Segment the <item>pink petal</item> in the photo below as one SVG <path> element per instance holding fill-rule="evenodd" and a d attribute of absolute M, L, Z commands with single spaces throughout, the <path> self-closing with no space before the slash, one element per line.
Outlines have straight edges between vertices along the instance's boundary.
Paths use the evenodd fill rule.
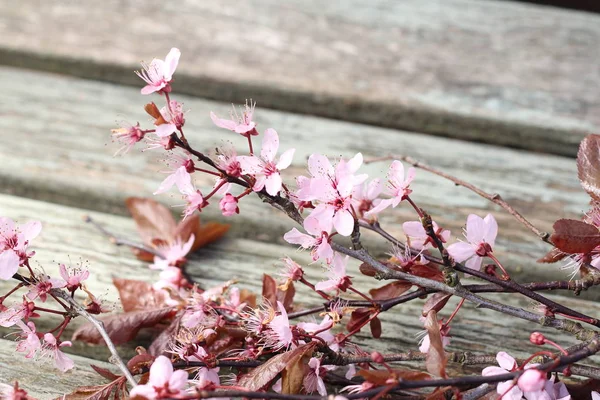
<path fill-rule="evenodd" d="M 269 127 L 264 133 L 261 150 L 261 158 L 267 161 L 273 161 L 278 150 L 279 146 L 279 140 L 277 132 L 273 129 Z"/>
<path fill-rule="evenodd" d="M 484 237 L 487 231 L 487 227 L 482 218 L 474 214 L 470 214 L 467 219 L 466 230 L 466 237 L 468 241 L 473 244 L 477 245 L 484 241 Z"/>
<path fill-rule="evenodd" d="M 329 176 L 334 174 L 334 170 L 329 160 L 325 156 L 318 154 L 312 154 L 308 160 L 308 169 L 312 176 L 317 177 Z"/>
<path fill-rule="evenodd" d="M 346 276 L 346 266 L 348 259 L 349 255 L 344 257 L 340 254 L 336 252 L 333 258 L 332 266 L 331 270 L 335 276 L 340 278 Z"/>
<path fill-rule="evenodd" d="M 186 171 L 185 167 L 181 167 L 174 173 L 175 179 L 175 184 L 181 193 L 188 196 L 192 194 L 196 191 L 191 181 L 191 175 Z"/>
<path fill-rule="evenodd" d="M 498 231 L 498 226 L 496 221 L 494 217 L 489 213 L 484 219 L 486 226 L 486 230 L 484 234 L 484 238 L 485 242 L 489 244 L 493 247 L 495 243 L 495 241 Z"/>
<path fill-rule="evenodd" d="M 279 173 L 273 173 L 267 177 L 266 178 L 265 182 L 265 186 L 267 193 L 273 196 L 277 195 L 281 189 L 282 187 L 282 179 Z"/>
<path fill-rule="evenodd" d="M 175 48 L 172 48 L 165 58 L 165 62 L 163 68 L 163 73 L 165 81 L 171 81 L 173 73 L 174 73 L 178 65 L 181 53 L 179 49 Z"/>
<path fill-rule="evenodd" d="M 145 385 L 138 385 L 131 389 L 130 393 L 130 397 L 133 398 L 137 396 L 139 396 L 143 397 L 147 399 L 152 399 L 156 398 L 157 394 L 154 388 L 151 384 L 147 384 Z"/>
<path fill-rule="evenodd" d="M 335 280 L 329 280 L 325 281 L 319 282 L 315 285 L 315 289 L 319 291 L 328 291 L 333 290 L 337 288 L 337 281 Z"/>
<path fill-rule="evenodd" d="M 188 374 L 186 371 L 182 370 L 176 370 L 178 371 L 174 371 L 174 372 L 169 380 L 169 388 L 172 389 L 182 389 L 186 386 L 188 379 Z"/>
<path fill-rule="evenodd" d="M 150 377 L 148 383 L 154 386 L 159 387 L 164 386 L 168 382 L 170 378 L 173 373 L 173 367 L 171 361 L 167 357 L 163 356 L 158 356 L 154 361 L 150 368 Z"/>
<path fill-rule="evenodd" d="M 333 225 L 333 218 L 335 210 L 331 207 L 326 204 L 318 204 L 312 211 L 309 216 L 318 219 L 323 231 L 331 232 Z"/>
<path fill-rule="evenodd" d="M 175 124 L 174 124 L 167 123 L 156 126 L 155 131 L 156 135 L 159 137 L 166 137 L 176 132 L 177 129 Z"/>
<path fill-rule="evenodd" d="M 367 189 L 365 196 L 366 199 L 370 199 L 371 200 L 377 198 L 380 194 L 382 190 L 382 185 L 380 179 L 374 179 L 368 184 Z"/>
<path fill-rule="evenodd" d="M 177 171 L 174 173 L 169 175 L 163 180 L 159 186 L 159 187 L 153 194 L 155 195 L 160 194 L 166 192 L 174 186 L 176 182 L 177 178 Z M 178 170 L 183 168 L 185 171 L 185 167 L 181 166 Z"/>
<path fill-rule="evenodd" d="M 354 157 L 349 160 L 348 161 L 346 165 L 348 172 L 353 173 L 357 171 L 359 169 L 363 162 L 363 157 L 361 153 L 357 153 Z"/>
<path fill-rule="evenodd" d="M 502 351 L 497 354 L 496 359 L 498 363 L 501 367 L 507 371 L 511 371 L 516 366 L 516 362 L 514 358 L 507 353 Z"/>
<path fill-rule="evenodd" d="M 236 123 L 235 122 L 231 120 L 221 119 L 216 116 L 217 115 L 212 112 L 210 114 L 211 119 L 216 126 L 222 128 L 229 130 L 234 131 L 236 127 Z"/>
<path fill-rule="evenodd" d="M 327 261 L 325 262 L 331 262 L 332 258 L 333 258 L 334 252 L 329 242 L 324 240 L 323 240 L 315 252 L 318 257 Z"/>
<path fill-rule="evenodd" d="M 288 149 L 282 154 L 281 155 L 277 164 L 276 163 L 276 167 L 278 170 L 282 170 L 288 168 L 292 162 L 295 151 L 295 149 Z"/>
<path fill-rule="evenodd" d="M 343 236 L 349 236 L 352 234 L 354 227 L 354 219 L 352 215 L 349 211 L 345 210 L 340 210 L 333 216 L 333 224 L 338 233 Z"/>
<path fill-rule="evenodd" d="M 262 169 L 262 164 L 261 160 L 254 156 L 238 156 L 237 159 L 239 161 L 241 169 L 243 174 L 256 174 L 261 172 L 263 168 Z"/>
<path fill-rule="evenodd" d="M 402 224 L 402 228 L 406 236 L 423 238 L 427 236 L 426 232 L 422 225 L 419 221 L 407 221 Z"/>
<path fill-rule="evenodd" d="M 482 376 L 488 376 L 499 375 L 507 373 L 508 371 L 502 368 L 495 366 L 491 366 L 483 369 L 482 374 Z"/>
<path fill-rule="evenodd" d="M 256 181 L 252 189 L 256 192 L 260 191 L 264 188 L 266 181 L 266 177 L 263 175 L 258 175 L 260 176 L 256 176 Z"/>
<path fill-rule="evenodd" d="M 422 353 L 428 353 L 428 352 L 430 345 L 430 339 L 428 333 L 423 339 L 423 340 L 419 347 L 419 351 Z"/>
<path fill-rule="evenodd" d="M 0 254 L 0 279 L 5 280 L 11 279 L 12 277 L 18 270 L 20 262 L 20 258 L 12 249 L 8 249 L 1 253 Z"/>
<path fill-rule="evenodd" d="M 475 270 L 480 270 L 481 268 L 483 258 L 482 260 L 482 258 L 478 256 L 473 256 L 475 257 L 470 258 L 465 264 L 466 267 Z"/>
<path fill-rule="evenodd" d="M 58 369 L 62 372 L 66 372 L 74 367 L 74 361 L 70 358 L 64 353 L 62 351 L 56 350 L 55 359 L 55 364 Z"/>
<path fill-rule="evenodd" d="M 315 245 L 316 239 L 311 236 L 302 233 L 295 228 L 284 234 L 284 240 L 292 244 L 297 244 L 305 248 L 309 248 Z"/>
<path fill-rule="evenodd" d="M 399 161 L 398 160 L 394 160 L 391 164 L 388 171 L 388 178 L 391 182 L 400 184 L 397 186 L 402 186 L 401 184 L 403 183 L 405 179 L 404 174 L 404 168 L 403 164 Z"/>
<path fill-rule="evenodd" d="M 447 250 L 451 257 L 457 262 L 462 262 L 471 257 L 475 255 L 475 248 L 471 244 L 463 242 L 457 242 L 447 247 Z"/>
<path fill-rule="evenodd" d="M 404 185 L 405 187 L 411 184 L 414 179 L 416 174 L 416 172 L 415 168 L 411 167 L 407 172 L 406 178 L 404 181 Z"/>
<path fill-rule="evenodd" d="M 152 94 L 153 93 L 158 91 L 163 88 L 153 85 L 145 85 L 141 90 L 141 94 L 144 95 Z"/>
<path fill-rule="evenodd" d="M 314 216 L 310 215 L 305 219 L 303 224 L 304 228 L 307 232 L 313 236 L 321 236 L 323 230 L 320 223 L 319 219 Z"/>
<path fill-rule="evenodd" d="M 502 394 L 506 393 L 503 398 L 503 400 L 521 400 L 523 396 L 523 393 L 519 387 L 511 381 L 499 382 L 496 389 L 498 394 Z M 510 390 L 509 392 L 509 388 L 511 388 Z"/>
<path fill-rule="evenodd" d="M 29 241 L 33 239 L 38 236 L 42 229 L 42 225 L 41 222 L 37 221 L 30 221 L 21 226 L 20 226 L 19 230 L 23 235 L 25 239 L 25 240 Z"/>
<path fill-rule="evenodd" d="M 392 200 L 390 199 L 386 199 L 382 200 L 370 210 L 366 213 L 365 212 L 365 216 L 369 217 L 373 215 L 376 215 L 387 208 L 391 205 L 392 205 Z"/>

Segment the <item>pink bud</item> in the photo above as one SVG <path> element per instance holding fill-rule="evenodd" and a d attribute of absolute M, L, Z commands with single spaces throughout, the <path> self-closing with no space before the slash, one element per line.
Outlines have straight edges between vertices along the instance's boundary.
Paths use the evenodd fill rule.
<path fill-rule="evenodd" d="M 533 392 L 538 391 L 544 388 L 547 379 L 545 373 L 534 368 L 526 369 L 523 374 L 519 378 L 517 384 L 520 389 L 525 392 Z"/>
<path fill-rule="evenodd" d="M 545 337 L 542 333 L 538 332 L 532 332 L 530 336 L 530 342 L 536 345 L 543 345 L 545 342 Z"/>
<path fill-rule="evenodd" d="M 227 193 L 222 199 L 219 204 L 223 215 L 226 216 L 231 216 L 235 214 L 239 214 L 238 200 L 234 196 L 229 193 Z"/>
<path fill-rule="evenodd" d="M 378 352 L 375 351 L 370 354 L 370 356 L 372 361 L 376 363 L 384 363 L 385 361 L 384 357 Z"/>

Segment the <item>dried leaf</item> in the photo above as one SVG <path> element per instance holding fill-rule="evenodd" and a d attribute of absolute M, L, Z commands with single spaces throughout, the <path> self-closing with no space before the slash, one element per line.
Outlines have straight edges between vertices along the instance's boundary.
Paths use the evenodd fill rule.
<path fill-rule="evenodd" d="M 155 356 L 163 355 L 166 351 L 169 345 L 173 340 L 174 336 L 176 335 L 180 328 L 181 320 L 184 314 L 181 310 L 173 319 L 170 324 L 166 329 L 162 330 L 160 334 L 155 338 L 151 344 L 148 349 L 148 353 Z"/>
<path fill-rule="evenodd" d="M 426 369 L 431 374 L 443 378 L 447 378 L 446 371 L 447 358 L 443 347 L 439 324 L 437 318 L 437 314 L 435 310 L 431 310 L 428 314 L 424 325 L 429 335 L 430 343 L 430 347 L 426 357 Z"/>
<path fill-rule="evenodd" d="M 556 248 L 554 248 L 551 250 L 545 255 L 541 258 L 536 261 L 539 263 L 554 263 L 559 261 L 563 259 L 567 256 L 567 254 Z"/>
<path fill-rule="evenodd" d="M 370 370 L 362 369 L 356 373 L 367 381 L 379 385 L 385 385 L 389 378 L 397 380 L 401 379 L 406 381 L 425 380 L 430 378 L 430 375 L 424 372 L 405 369 L 393 369 L 392 371 L 384 370 Z"/>
<path fill-rule="evenodd" d="M 100 375 L 110 381 L 113 381 L 119 378 L 119 376 L 104 368 L 91 364 L 90 363 L 90 367 Z"/>
<path fill-rule="evenodd" d="M 369 292 L 371 296 L 374 300 L 385 300 L 397 297 L 401 295 L 411 288 L 413 284 L 403 281 L 394 281 L 379 288 L 371 289 Z"/>
<path fill-rule="evenodd" d="M 262 287 L 262 297 L 270 304 L 274 307 L 276 307 L 277 301 L 277 284 L 274 278 L 267 274 L 263 274 Z"/>
<path fill-rule="evenodd" d="M 139 233 L 144 244 L 154 248 L 154 240 L 159 239 L 168 243 L 172 242 L 175 237 L 175 232 L 177 225 L 175 220 L 169 208 L 151 199 L 135 197 L 130 197 L 125 200 L 125 203 L 136 224 Z"/>
<path fill-rule="evenodd" d="M 554 232 L 550 238 L 556 247 L 562 251 L 569 254 L 582 253 L 590 253 L 596 246 L 600 245 L 600 231 L 594 226 L 581 221 L 569 219 L 559 219 L 553 224 Z"/>
<path fill-rule="evenodd" d="M 238 381 L 238 385 L 246 388 L 250 391 L 258 391 L 267 385 L 280 373 L 287 367 L 291 360 L 295 359 L 298 355 L 312 353 L 318 342 L 314 341 L 303 345 L 298 346 L 296 349 L 276 355 L 263 364 L 253 369 L 247 374 L 242 376 Z"/>
<path fill-rule="evenodd" d="M 428 298 L 424 305 L 422 313 L 423 316 L 427 316 L 430 311 L 433 310 L 437 313 L 443 309 L 452 295 L 440 292 L 435 294 Z"/>
<path fill-rule="evenodd" d="M 195 235 L 194 243 L 191 248 L 190 252 L 194 252 L 198 249 L 203 247 L 220 239 L 228 232 L 230 225 L 213 222 L 209 222 L 204 224 L 200 224 L 200 219 L 198 215 L 194 215 L 179 222 L 174 235 L 184 241 L 187 241 L 192 233 Z"/>
<path fill-rule="evenodd" d="M 377 339 L 381 337 L 382 329 L 381 322 L 378 317 L 374 317 L 370 322 L 370 329 L 372 334 L 375 339 Z"/>
<path fill-rule="evenodd" d="M 438 268 L 433 266 L 427 265 L 416 264 L 410 268 L 410 274 L 424 278 L 431 279 L 441 282 L 444 282 L 444 277 L 442 272 Z"/>
<path fill-rule="evenodd" d="M 578 176 L 584 190 L 595 200 L 600 200 L 600 135 L 594 134 L 590 134 L 583 139 L 580 144 L 577 157 Z"/>
<path fill-rule="evenodd" d="M 145 111 L 151 116 L 156 119 L 162 118 L 162 113 L 161 115 L 160 111 L 154 102 L 149 102 L 151 103 L 147 103 L 144 107 Z"/>
<path fill-rule="evenodd" d="M 352 332 L 360 326 L 363 326 L 368 320 L 373 310 L 369 308 L 358 308 L 352 312 L 349 322 L 347 324 L 346 329 L 350 332 Z"/>
<path fill-rule="evenodd" d="M 373 277 L 377 274 L 377 270 L 370 264 L 366 263 L 362 263 L 359 268 L 360 272 L 365 275 L 368 276 Z"/>
<path fill-rule="evenodd" d="M 92 386 L 85 386 L 79 387 L 73 392 L 57 398 L 56 400 L 60 399 L 65 400 L 108 400 L 111 394 L 117 385 L 116 381 L 104 385 Z"/>
<path fill-rule="evenodd" d="M 146 282 L 134 280 L 113 278 L 113 284 L 118 290 L 121 303 L 125 312 L 140 310 L 156 309 L 162 307 L 165 302 L 165 296 L 164 292 L 155 290 L 152 285 Z"/>
<path fill-rule="evenodd" d="M 306 350 L 293 357 L 288 363 L 286 367 L 282 372 L 282 394 L 299 394 L 302 388 L 303 381 L 308 369 L 308 363 L 313 353 L 314 348 L 307 348 Z"/>
<path fill-rule="evenodd" d="M 137 374 L 142 372 L 144 368 L 148 368 L 152 363 L 154 361 L 155 357 L 145 351 L 144 353 L 138 354 L 131 358 L 127 363 L 127 367 L 133 374 Z"/>
<path fill-rule="evenodd" d="M 133 339 L 142 328 L 154 326 L 168 317 L 174 312 L 174 308 L 169 307 L 153 310 L 142 310 L 108 316 L 100 319 L 103 321 L 105 330 L 114 344 L 120 344 L 125 343 Z M 93 324 L 89 323 L 77 329 L 73 334 L 72 340 L 80 340 L 92 344 L 98 344 L 103 343 L 103 339 Z"/>

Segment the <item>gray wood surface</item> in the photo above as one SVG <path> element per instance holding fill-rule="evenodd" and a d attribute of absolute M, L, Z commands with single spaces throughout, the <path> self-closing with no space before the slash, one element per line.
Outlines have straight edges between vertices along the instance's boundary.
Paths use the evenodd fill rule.
<path fill-rule="evenodd" d="M 45 202 L 4 195 L 0 195 L 0 213 L 23 222 L 30 219 L 40 219 L 44 227 L 41 236 L 34 241 L 36 266 L 42 267 L 50 274 L 57 273 L 57 262 L 82 262 L 89 267 L 92 274 L 88 284 L 91 290 L 102 295 L 106 301 L 117 303 L 116 291 L 111 288 L 111 279 L 115 277 L 145 280 L 151 282 L 157 278 L 157 272 L 148 270 L 147 264 L 136 259 L 128 249 L 113 246 L 92 227 L 84 223 L 80 217 L 89 211 Z M 283 256 L 289 255 L 306 267 L 308 279 L 314 283 L 323 277 L 319 264 L 308 265 L 310 258 L 306 252 L 298 253 L 291 247 L 232 237 L 227 238 L 190 256 L 189 272 L 204 288 L 219 284 L 228 279 L 239 279 L 239 286 L 259 293 L 262 273 L 275 274 Z M 510 319 L 510 323 L 502 315 L 489 310 L 477 309 L 467 304 L 454 321 L 451 332 L 453 338 L 448 351 L 469 351 L 479 354 L 495 353 L 498 349 L 498 341 L 502 340 L 502 348 L 514 356 L 527 356 L 538 349 L 528 343 L 528 337 L 532 330 L 540 330 L 565 347 L 574 344 L 576 340 L 564 334 L 532 325 L 528 322 Z M 357 335 L 365 349 L 387 352 L 418 350 L 416 334 L 423 329 L 418 317 L 422 311 L 423 299 L 396 307 L 382 315 L 383 333 L 381 340 L 368 339 L 368 335 Z M 137 237 L 132 219 L 92 211 L 91 216 L 107 228 L 128 238 Z M 78 370 L 88 362 L 77 358 L 78 371 L 57 378 L 72 386 L 91 382 L 88 374 Z M 106 349 L 77 344 L 68 351 L 104 361 L 108 358 Z M 597 315 L 597 303 L 580 299 L 559 298 L 566 305 L 591 315 Z M 40 380 L 28 380 L 26 388 L 40 392 L 57 372 L 50 369 L 39 369 Z M 11 362 L 20 371 L 29 365 L 11 355 L 9 344 L 0 341 L 0 363 Z M 513 294 L 488 296 L 515 306 L 531 309 L 533 305 L 529 301 Z M 350 263 L 349 270 L 357 287 L 364 290 L 373 286 L 373 281 L 358 272 L 356 263 Z M 320 300 L 299 286 L 297 296 L 299 308 L 318 305 Z M 0 381 L 14 379 L 19 373 L 0 368 Z M 54 320 L 45 318 L 37 322 L 40 331 L 56 325 Z M 125 345 L 119 348 L 124 357 L 133 355 L 133 347 Z M 0 281 L 0 293 L 11 287 L 7 281 Z M 447 316 L 456 302 L 453 298 L 443 314 Z M 599 356 L 588 360 L 589 364 L 600 363 Z M 66 390 L 67 386 L 56 385 L 56 391 Z M 481 368 L 473 367 L 468 371 L 478 373 Z M 147 333 L 141 336 L 147 341 L 151 336 Z M 461 365 L 454 365 L 450 368 L 461 370 Z M 0 333 L 8 331 L 0 327 Z"/>
<path fill-rule="evenodd" d="M 0 97 L 0 160 L 0 192 L 117 214 L 126 214 L 123 201 L 126 196 L 151 196 L 163 178 L 161 162 L 162 153 L 133 151 L 124 157 L 112 157 L 119 146 L 110 142 L 108 129 L 115 126 L 115 119 L 139 120 L 143 126 L 151 126 L 141 107 L 148 98 L 142 98 L 137 89 L 43 73 L 0 67 L 0 82 L 6 94 Z M 297 148 L 293 166 L 286 171 L 288 179 L 304 173 L 307 155 L 318 151 L 333 157 L 353 155 L 362 150 L 366 158 L 383 155 L 390 151 L 407 154 L 480 186 L 487 191 L 500 193 L 541 229 L 550 230 L 553 222 L 560 217 L 577 217 L 587 209 L 588 196 L 582 191 L 577 180 L 574 160 L 557 156 L 541 155 L 494 146 L 471 143 L 406 132 L 261 109 L 255 113 L 260 129 L 274 127 L 279 133 L 282 148 Z M 453 230 L 453 237 L 462 237 L 461 228 L 469 213 L 495 213 L 501 227 L 498 242 L 500 256 L 520 280 L 565 278 L 568 274 L 555 266 L 539 265 L 534 262 L 549 248 L 505 213 L 473 193 L 419 170 L 413 186 L 415 201 L 430 211 L 436 220 Z M 224 219 L 215 205 L 203 211 L 202 218 L 226 220 L 233 223 L 232 235 L 282 243 L 282 234 L 293 226 L 251 195 L 240 203 L 242 213 L 234 218 Z M 229 110 L 229 105 L 177 95 L 189 111 L 185 129 L 190 140 L 200 149 L 210 149 L 231 140 L 242 151 L 246 143 L 238 135 L 215 127 L 208 116 L 211 109 L 224 116 Z M 392 232 L 402 237 L 401 222 L 416 217 L 409 207 L 402 206 L 386 214 L 381 223 Z M 368 165 L 364 171 L 384 178 L 388 162 Z M 384 253 L 390 249 L 364 235 L 372 251 Z M 166 194 L 155 198 L 170 204 L 182 204 L 179 197 Z M 213 183 L 199 175 L 198 182 L 204 189 Z M 269 226 L 268 230 L 258 228 L 263 224 Z"/>
<path fill-rule="evenodd" d="M 164 57 L 171 46 L 181 47 L 183 55 L 174 87 L 178 91 L 214 99 L 237 102 L 251 96 L 263 106 L 304 113 L 572 156 L 583 133 L 600 128 L 598 93 L 600 89 L 600 15 L 504 1 L 451 0 L 419 1 L 346 1 L 342 2 L 257 0 L 247 1 L 191 1 L 174 4 L 157 0 L 141 2 L 112 0 L 99 3 L 24 0 L 4 6 L 0 18 L 0 62 L 7 65 L 40 69 L 141 86 L 141 81 L 131 72 L 142 58 Z"/>

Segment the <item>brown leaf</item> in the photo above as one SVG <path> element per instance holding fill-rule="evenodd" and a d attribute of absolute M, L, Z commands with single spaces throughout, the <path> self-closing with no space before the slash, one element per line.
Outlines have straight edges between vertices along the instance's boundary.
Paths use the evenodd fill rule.
<path fill-rule="evenodd" d="M 409 272 L 413 275 L 429 279 L 432 279 L 440 282 L 444 282 L 444 277 L 442 272 L 438 268 L 433 266 L 427 265 L 416 264 L 410 268 Z"/>
<path fill-rule="evenodd" d="M 596 246 L 600 245 L 600 231 L 594 226 L 581 221 L 570 219 L 559 219 L 553 224 L 554 232 L 550 238 L 556 247 L 562 251 L 569 254 L 582 253 L 590 253 Z"/>
<path fill-rule="evenodd" d="M 136 224 L 139 233 L 144 244 L 150 247 L 154 247 L 154 240 L 159 239 L 165 242 L 169 243 L 173 242 L 177 225 L 171 211 L 165 206 L 151 199 L 135 197 L 130 197 L 125 200 L 125 203 Z"/>
<path fill-rule="evenodd" d="M 314 341 L 303 345 L 298 346 L 296 349 L 276 355 L 263 364 L 253 369 L 247 374 L 242 376 L 238 381 L 238 385 L 246 388 L 250 391 L 258 391 L 270 383 L 279 373 L 285 369 L 290 362 L 292 360 L 299 355 L 312 353 L 318 342 Z"/>
<path fill-rule="evenodd" d="M 351 313 L 350 319 L 347 324 L 346 329 L 350 332 L 352 332 L 360 326 L 363 326 L 368 320 L 373 310 L 369 308 L 358 308 Z"/>
<path fill-rule="evenodd" d="M 433 310 L 437 313 L 443 309 L 452 295 L 440 292 L 435 294 L 428 298 L 424 305 L 422 313 L 423 316 L 427 316 L 430 311 Z"/>
<path fill-rule="evenodd" d="M 356 373 L 367 381 L 379 385 L 385 385 L 389 378 L 397 380 L 401 379 L 406 381 L 425 380 L 430 378 L 430 375 L 424 372 L 406 369 L 393 369 L 392 371 L 384 370 L 370 370 L 362 369 Z"/>
<path fill-rule="evenodd" d="M 277 284 L 274 278 L 267 274 L 263 274 L 262 297 L 270 304 L 274 307 L 278 306 L 277 305 Z"/>
<path fill-rule="evenodd" d="M 144 108 L 147 113 L 155 119 L 163 118 L 162 117 L 162 113 L 161 115 L 160 111 L 154 102 L 150 102 L 145 105 Z"/>
<path fill-rule="evenodd" d="M 165 301 L 165 297 L 164 292 L 154 290 L 151 284 L 141 281 L 126 279 L 113 278 L 113 284 L 118 290 L 121 303 L 125 312 L 139 310 L 156 309 L 162 307 Z"/>
<path fill-rule="evenodd" d="M 278 285 L 277 290 L 277 298 L 284 306 L 287 312 L 291 312 L 292 310 L 293 300 L 296 292 L 294 286 L 291 281 L 287 286 L 287 290 L 282 290 Z"/>
<path fill-rule="evenodd" d="M 78 387 L 74 392 L 64 395 L 56 399 L 73 400 L 108 400 L 111 394 L 116 387 L 120 381 L 114 381 L 105 385 L 90 386 L 86 386 Z"/>
<path fill-rule="evenodd" d="M 366 263 L 362 263 L 359 268 L 360 272 L 365 275 L 368 276 L 373 277 L 377 274 L 377 270 L 370 264 Z"/>
<path fill-rule="evenodd" d="M 108 316 L 101 319 L 104 324 L 105 330 L 114 344 L 121 344 L 133 340 L 141 328 L 154 326 L 171 315 L 175 311 L 171 306 L 154 310 L 142 310 Z M 80 340 L 92 344 L 98 344 L 103 343 L 103 339 L 93 324 L 89 323 L 80 327 L 73 333 L 72 340 Z"/>
<path fill-rule="evenodd" d="M 378 317 L 374 317 L 370 322 L 370 329 L 372 334 L 375 339 L 379 339 L 381 337 L 382 329 L 381 322 Z"/>
<path fill-rule="evenodd" d="M 567 256 L 567 254 L 556 248 L 554 248 L 551 250 L 545 255 L 541 258 L 536 261 L 539 263 L 554 263 L 559 261 L 563 259 Z"/>
<path fill-rule="evenodd" d="M 162 355 L 166 352 L 167 348 L 172 341 L 174 337 L 178 332 L 180 328 L 181 320 L 184 314 L 181 310 L 173 319 L 170 324 L 166 329 L 162 330 L 160 334 L 155 338 L 151 344 L 148 349 L 148 353 L 154 356 L 158 356 Z"/>
<path fill-rule="evenodd" d="M 152 363 L 154 361 L 155 357 L 150 354 L 146 352 L 138 354 L 131 358 L 127 363 L 127 367 L 133 374 L 137 374 L 142 372 L 144 368 L 148 368 Z"/>
<path fill-rule="evenodd" d="M 290 359 L 282 373 L 282 394 L 299 394 L 302 388 L 303 381 L 308 369 L 308 363 L 313 353 L 314 348 L 307 348 L 306 351 L 299 353 Z"/>
<path fill-rule="evenodd" d="M 600 200 L 600 135 L 594 134 L 590 134 L 584 138 L 580 144 L 577 157 L 578 176 L 584 190 L 595 200 Z"/>
<path fill-rule="evenodd" d="M 220 239 L 226 234 L 230 227 L 231 226 L 227 224 L 223 224 L 215 222 L 208 222 L 199 226 L 194 233 L 196 237 L 192 246 L 191 252 L 203 247 Z"/>
<path fill-rule="evenodd" d="M 374 300 L 385 300 L 397 297 L 401 295 L 411 288 L 412 284 L 407 282 L 401 281 L 394 281 L 379 288 L 371 289 L 369 292 L 371 296 Z"/>
<path fill-rule="evenodd" d="M 431 310 L 428 314 L 425 323 L 425 328 L 429 334 L 430 344 L 429 350 L 426 357 L 426 369 L 431 374 L 442 378 L 446 378 L 446 368 L 447 360 L 445 352 L 443 348 L 442 337 L 440 331 L 440 327 L 437 318 L 437 314 L 435 310 Z"/>
<path fill-rule="evenodd" d="M 100 375 L 110 381 L 113 381 L 119 378 L 119 376 L 104 368 L 91 364 L 90 363 L 90 367 Z"/>

